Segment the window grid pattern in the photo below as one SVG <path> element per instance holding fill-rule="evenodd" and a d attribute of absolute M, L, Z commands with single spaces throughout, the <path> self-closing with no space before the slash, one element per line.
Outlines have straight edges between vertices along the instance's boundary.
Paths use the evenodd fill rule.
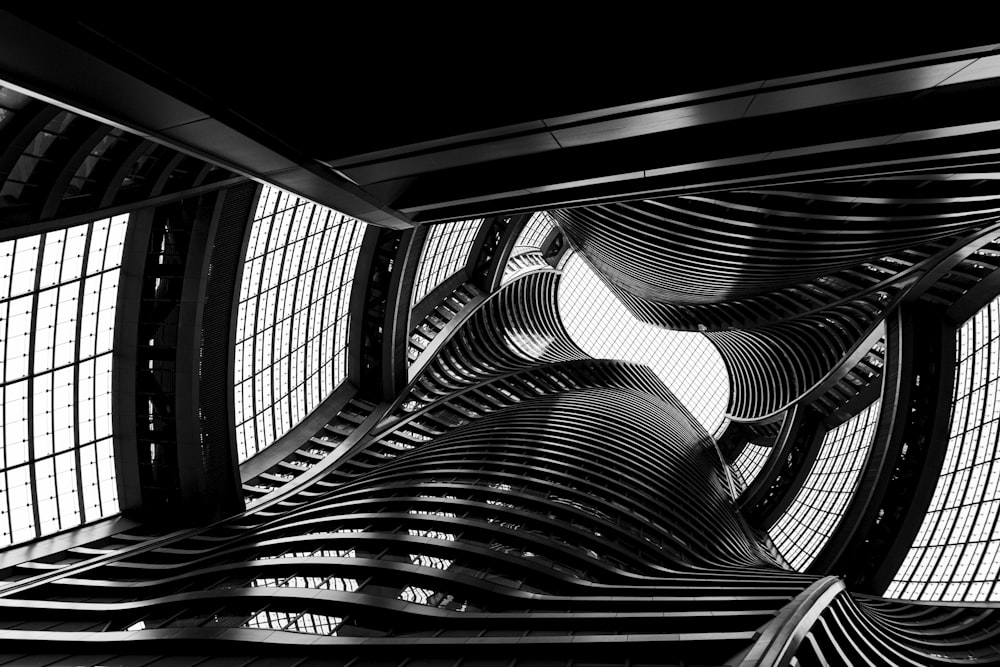
<path fill-rule="evenodd" d="M 266 185 L 255 212 L 243 271 L 237 320 L 235 379 L 236 436 L 240 462 L 247 459 L 289 431 L 335 390 L 347 375 L 348 311 L 354 275 L 365 224 L 343 214 L 317 205 Z"/>
<path fill-rule="evenodd" d="M 772 447 L 759 445 L 752 443 L 747 443 L 732 465 L 739 483 L 741 491 L 751 485 L 764 466 L 773 449 Z"/>
<path fill-rule="evenodd" d="M 119 278 L 128 214 L 83 225 L 0 243 L 0 442 L 3 446 L 0 476 L 0 547 L 18 544 L 118 513 L 112 437 L 112 350 Z"/>
<path fill-rule="evenodd" d="M 729 378 L 725 363 L 712 342 L 701 333 L 673 331 L 639 321 L 625 307 L 579 254 L 574 253 L 564 262 L 558 297 L 558 308 L 563 323 L 574 342 L 593 358 L 615 359 L 644 364 L 651 368 L 709 433 L 719 434 L 727 422 L 725 415 L 729 400 Z"/>
<path fill-rule="evenodd" d="M 337 628 L 343 623 L 343 618 L 305 612 L 260 611 L 244 622 L 242 627 L 257 629 L 276 630 L 324 635 L 335 635 Z"/>
<path fill-rule="evenodd" d="M 1000 410 L 1000 300 L 994 300 L 966 322 L 957 332 L 956 349 L 957 370 L 952 401 L 949 442 L 935 491 L 919 531 L 901 566 L 886 591 L 886 597 L 932 601 L 1000 601 L 1000 524 L 997 519 L 1000 502 L 1000 435 L 998 428 Z"/>
<path fill-rule="evenodd" d="M 880 409 L 880 401 L 876 400 L 871 406 L 841 425 L 825 434 L 819 453 L 803 485 L 786 511 L 769 531 L 774 544 L 793 568 L 803 571 L 812 563 L 839 524 L 856 489 L 873 442 Z"/>
<path fill-rule="evenodd" d="M 416 305 L 439 285 L 466 266 L 470 253 L 478 232 L 484 221 L 479 219 L 432 225 L 430 228 L 422 250 L 417 272 L 417 277 L 413 288 L 411 304 Z"/>
<path fill-rule="evenodd" d="M 511 257 L 527 251 L 539 250 L 541 245 L 556 226 L 555 222 L 547 212 L 541 211 L 533 215 L 522 230 L 515 243 L 511 253 Z"/>

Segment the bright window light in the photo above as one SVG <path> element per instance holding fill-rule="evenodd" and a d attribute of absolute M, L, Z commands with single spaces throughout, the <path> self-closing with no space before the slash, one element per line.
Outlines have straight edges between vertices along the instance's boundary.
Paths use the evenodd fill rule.
<path fill-rule="evenodd" d="M 555 222 L 547 212 L 541 211 L 534 214 L 525 225 L 512 248 L 511 257 L 523 252 L 540 250 L 542 244 L 556 226 Z"/>
<path fill-rule="evenodd" d="M 513 246 L 501 280 L 501 285 L 505 284 L 521 274 L 548 265 L 541 252 L 541 245 L 557 225 L 547 212 L 542 211 L 534 214 L 525 225 Z"/>
<path fill-rule="evenodd" d="M 565 261 L 558 296 L 559 311 L 565 327 L 576 344 L 593 358 L 620 360 L 644 364 L 652 369 L 709 433 L 719 434 L 724 426 L 730 391 L 728 373 L 722 358 L 710 340 L 700 332 L 679 332 L 638 321 L 617 298 L 579 254 L 575 253 Z"/>
<path fill-rule="evenodd" d="M 1000 524 L 997 520 L 1000 503 L 1000 371 L 1000 302 L 999 298 L 987 305 L 958 330 L 956 344 L 956 374 L 951 411 L 950 434 L 940 475 L 927 513 L 912 545 L 885 593 L 887 597 L 932 601 L 1000 601 Z"/>
<path fill-rule="evenodd" d="M 772 447 L 759 445 L 752 443 L 747 443 L 732 465 L 740 492 L 751 485 L 763 468 L 773 449 Z"/>
<path fill-rule="evenodd" d="M 415 284 L 412 291 L 412 304 L 416 305 L 439 285 L 457 272 L 465 267 L 478 232 L 483 222 L 483 218 L 449 223 L 431 225 L 421 253 Z"/>
<path fill-rule="evenodd" d="M 254 219 L 243 272 L 237 321 L 235 387 L 236 428 L 239 459 L 244 461 L 282 436 L 314 410 L 346 378 L 349 306 L 355 269 L 365 227 L 363 223 L 341 213 L 317 205 L 266 185 L 262 191 Z"/>
<path fill-rule="evenodd" d="M 876 400 L 871 406 L 838 427 L 825 434 L 819 453 L 802 487 L 788 508 L 771 529 L 770 533 L 775 545 L 793 568 L 801 571 L 806 569 L 817 556 L 839 524 L 855 491 L 873 441 L 880 410 L 880 401 Z"/>
<path fill-rule="evenodd" d="M 112 351 L 119 276 L 128 214 L 83 225 L 0 243 L 0 442 L 3 446 L 0 480 L 0 547 L 18 544 L 118 513 L 111 421 Z"/>

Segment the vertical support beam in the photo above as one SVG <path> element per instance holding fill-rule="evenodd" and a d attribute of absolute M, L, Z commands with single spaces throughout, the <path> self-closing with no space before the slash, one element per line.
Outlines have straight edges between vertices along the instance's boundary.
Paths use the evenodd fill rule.
<path fill-rule="evenodd" d="M 140 520 L 172 526 L 199 525 L 244 509 L 235 446 L 232 394 L 234 304 L 246 225 L 253 211 L 258 187 L 246 181 L 223 191 L 175 202 L 139 213 L 127 240 L 116 330 L 113 390 L 115 396 L 116 462 L 123 513 Z"/>
<path fill-rule="evenodd" d="M 233 385 L 235 370 L 235 341 L 241 271 L 246 239 L 261 187 L 253 182 L 245 182 L 222 192 L 211 235 L 211 242 L 202 262 L 203 270 L 198 279 L 205 287 L 199 306 L 201 315 L 198 358 L 193 360 L 199 370 L 199 400 L 196 413 L 200 419 L 200 446 L 181 451 L 193 457 L 200 449 L 200 459 L 189 462 L 198 469 L 195 476 L 202 496 L 213 497 L 215 515 L 225 516 L 241 511 L 245 508 L 239 471 L 235 435 L 235 409 Z"/>
<path fill-rule="evenodd" d="M 852 591 L 877 594 L 882 592 L 898 569 L 919 527 L 930 501 L 946 448 L 950 400 L 954 374 L 954 328 L 945 322 L 939 306 L 917 301 L 904 303 L 887 320 L 887 354 L 881 412 L 873 446 L 854 497 L 837 529 L 808 571 L 842 573 Z"/>
<path fill-rule="evenodd" d="M 144 209 L 133 213 L 126 231 L 120 277 L 114 334 L 112 372 L 112 393 L 114 400 L 112 414 L 114 454 L 119 502 L 122 512 L 130 517 L 142 515 L 143 499 L 143 485 L 140 479 L 139 464 L 140 457 L 137 430 L 141 427 L 136 418 L 138 410 L 138 347 L 144 275 L 155 209 Z"/>
<path fill-rule="evenodd" d="M 806 406 L 795 404 L 784 420 L 772 453 L 755 480 L 740 498 L 740 506 L 751 525 L 769 529 L 793 500 L 796 492 L 804 481 L 812 464 L 815 460 L 824 434 L 820 415 Z"/>
<path fill-rule="evenodd" d="M 914 395 L 911 399 L 907 432 L 904 436 L 906 455 L 891 477 L 887 497 L 895 500 L 895 512 L 890 517 L 895 535 L 872 577 L 868 590 L 876 594 L 883 593 L 898 570 L 922 523 L 933 496 L 943 463 L 949 439 L 950 407 L 953 394 L 956 368 L 955 361 L 956 327 L 939 316 L 937 309 L 928 307 L 917 312 L 915 350 L 919 351 L 919 363 L 914 365 Z M 909 498 L 900 495 L 897 490 L 906 486 L 910 492 Z"/>
<path fill-rule="evenodd" d="M 349 346 L 351 353 L 348 380 L 359 388 L 359 397 L 376 403 L 392 398 L 407 385 L 406 343 L 409 333 L 409 320 L 411 293 L 427 229 L 421 228 L 402 231 L 369 226 L 363 241 L 355 276 L 355 287 L 352 295 L 351 312 L 361 315 L 352 319 Z"/>
<path fill-rule="evenodd" d="M 470 255 L 469 274 L 471 281 L 482 290 L 489 293 L 499 288 L 503 273 L 514 245 L 524 227 L 531 217 L 528 213 L 508 216 L 494 216 L 485 222 L 479 238 Z"/>
<path fill-rule="evenodd" d="M 199 473 L 202 466 L 200 440 L 201 435 L 200 394 L 200 377 L 201 329 L 207 281 L 203 279 L 207 274 L 212 242 L 224 199 L 223 197 L 206 197 L 197 199 L 190 210 L 193 216 L 188 232 L 188 239 L 183 268 L 183 278 L 176 331 L 176 357 L 174 431 L 176 435 L 175 447 L 180 499 L 206 497 L 208 493 L 204 478 Z"/>
<path fill-rule="evenodd" d="M 410 317 L 412 292 L 417 273 L 428 228 L 424 227 L 406 230 L 401 233 L 400 245 L 394 262 L 383 329 L 382 400 L 393 400 L 408 384 L 407 342 L 411 328 Z"/>

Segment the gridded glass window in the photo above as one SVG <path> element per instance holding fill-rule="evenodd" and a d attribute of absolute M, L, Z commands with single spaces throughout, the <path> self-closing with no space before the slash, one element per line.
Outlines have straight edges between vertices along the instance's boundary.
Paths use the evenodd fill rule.
<path fill-rule="evenodd" d="M 825 434 L 819 453 L 802 487 L 786 511 L 770 530 L 773 542 L 793 568 L 804 571 L 820 552 L 838 525 L 856 489 L 873 441 L 880 410 L 880 401 L 876 400 L 872 405 L 851 419 Z"/>
<path fill-rule="evenodd" d="M 0 442 L 3 446 L 0 476 L 0 547 L 17 544 L 106 517 L 118 511 L 111 422 L 112 350 L 119 275 L 128 218 L 127 214 L 83 225 L 0 243 Z"/>
<path fill-rule="evenodd" d="M 644 364 L 651 368 L 708 432 L 719 434 L 724 427 L 730 389 L 728 373 L 725 363 L 712 342 L 700 332 L 679 332 L 638 321 L 617 298 L 578 253 L 574 253 L 564 264 L 558 297 L 559 312 L 565 327 L 576 344 L 593 358 L 615 359 Z"/>
<path fill-rule="evenodd" d="M 1000 527 L 997 518 L 1000 501 L 1000 454 L 998 426 L 1000 402 L 997 392 L 1000 387 L 1000 300 L 994 300 L 961 327 L 957 334 L 956 349 L 957 369 L 952 402 L 949 439 L 941 472 L 929 507 L 915 540 L 885 593 L 887 597 L 934 601 L 1000 601 Z"/>
<path fill-rule="evenodd" d="M 555 222 L 547 212 L 537 212 L 529 220 L 516 240 L 510 254 L 501 279 L 502 286 L 522 274 L 548 265 L 540 250 L 545 240 L 556 226 Z"/>
<path fill-rule="evenodd" d="M 541 245 L 556 226 L 556 224 L 549 214 L 543 210 L 534 214 L 525 226 L 518 237 L 512 249 L 511 257 L 523 252 L 535 250 L 539 250 Z"/>
<path fill-rule="evenodd" d="M 472 220 L 432 225 L 429 231 L 423 247 L 418 267 L 416 280 L 412 293 L 412 304 L 417 304 L 440 284 L 465 267 L 483 219 Z"/>
<path fill-rule="evenodd" d="M 243 623 L 242 627 L 255 629 L 278 630 L 323 635 L 335 635 L 337 629 L 343 622 L 343 618 L 304 612 L 261 611 L 252 616 Z"/>
<path fill-rule="evenodd" d="M 282 436 L 314 410 L 345 379 L 347 372 L 348 312 L 355 268 L 364 232 L 364 223 L 342 214 L 265 185 L 255 213 L 243 271 L 237 320 L 235 386 L 236 429 L 239 458 L 244 461 Z"/>
<path fill-rule="evenodd" d="M 772 447 L 759 445 L 748 442 L 732 465 L 741 490 L 751 485 L 764 466 L 773 449 Z"/>

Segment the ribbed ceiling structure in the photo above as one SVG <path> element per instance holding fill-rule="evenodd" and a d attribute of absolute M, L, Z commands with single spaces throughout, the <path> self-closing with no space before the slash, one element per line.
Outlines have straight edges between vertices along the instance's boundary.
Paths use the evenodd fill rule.
<path fill-rule="evenodd" d="M 933 173 L 827 183 L 809 183 L 784 188 L 739 190 L 557 210 L 552 213 L 578 249 L 615 285 L 634 299 L 673 306 L 722 303 L 763 296 L 886 257 L 893 257 L 916 247 L 983 226 L 1000 216 L 1000 173 L 986 172 Z M 680 322 L 658 322 L 676 327 Z M 651 316 L 647 309 L 638 314 Z"/>
<path fill-rule="evenodd" d="M 576 250 L 583 254 L 630 310 L 641 320 L 676 329 L 705 331 L 724 357 L 733 383 L 728 415 L 742 422 L 774 418 L 796 401 L 845 376 L 884 315 L 915 288 L 922 293 L 921 279 L 969 255 L 958 249 L 995 224 L 1000 215 L 1000 170 L 969 167 L 947 172 L 918 170 L 914 164 L 909 173 L 873 178 L 812 182 L 560 209 L 551 212 Z"/>
<path fill-rule="evenodd" d="M 721 71 L 696 54 L 668 76 L 637 76 L 628 62 L 612 87 L 547 69 L 535 50 L 521 72 L 513 44 L 448 51 L 442 68 L 410 46 L 390 86 L 362 62 L 341 70 L 335 82 L 341 104 L 329 105 L 329 43 L 267 21 L 265 43 L 203 13 L 187 35 L 200 49 L 170 46 L 83 5 L 51 17 L 44 8 L 0 11 L 0 240 L 15 250 L 10 292 L 3 408 L 6 527 L 0 526 L 0 664 L 412 667 L 630 667 L 655 654 L 662 663 L 769 666 L 997 663 L 996 542 L 988 534 L 998 515 L 996 312 L 968 319 L 1000 292 L 1000 45 L 922 44 L 768 60 L 730 45 Z M 556 301 L 571 257 L 589 263 L 637 320 L 706 343 L 730 378 L 726 419 L 714 439 L 649 367 L 582 345 Z M 122 278 L 109 284 L 94 389 L 87 355 L 66 352 L 87 328 L 86 294 L 71 251 L 108 219 L 127 230 L 108 271 Z M 576 297 L 580 313 L 621 349 L 643 347 L 605 316 L 609 302 L 592 290 Z M 677 356 L 693 385 L 711 385 L 694 353 L 651 346 L 655 356 Z M 476 53 L 498 53 L 510 77 L 476 69 Z M 262 103 L 260 81 L 282 81 L 282 97 Z M 264 73 L 238 59 L 266 54 Z M 930 604 L 872 598 L 887 591 Z M 52 283 L 50 256 L 67 260 Z M 101 433 L 85 435 L 91 413 Z"/>

